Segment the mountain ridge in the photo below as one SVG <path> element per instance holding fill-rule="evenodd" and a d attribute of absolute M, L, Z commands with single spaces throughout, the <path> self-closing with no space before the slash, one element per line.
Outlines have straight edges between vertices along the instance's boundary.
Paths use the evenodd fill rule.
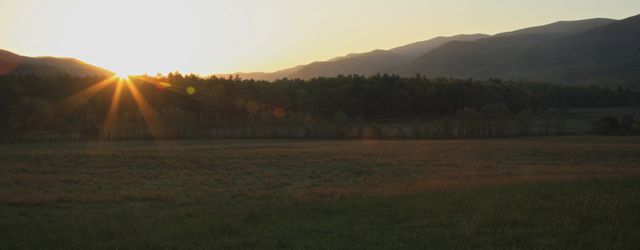
<path fill-rule="evenodd" d="M 361 53 L 351 53 L 344 56 L 337 57 L 324 61 L 317 61 L 307 64 L 269 73 L 263 72 L 256 72 L 246 73 L 240 72 L 232 74 L 221 74 L 217 76 L 237 75 L 245 79 L 268 80 L 274 80 L 280 78 L 299 78 L 306 79 L 318 76 L 333 76 L 341 74 L 356 74 L 369 75 L 379 73 L 395 64 L 407 63 L 421 55 L 421 54 L 437 47 L 449 41 L 462 40 L 475 40 L 487 37 L 489 35 L 479 34 L 463 34 L 451 36 L 441 36 L 426 40 L 407 44 L 387 50 L 379 49 Z"/>
<path fill-rule="evenodd" d="M 0 49 L 0 75 L 15 75 L 32 74 L 48 76 L 61 75 L 65 74 L 77 76 L 107 76 L 115 74 L 110 71 L 84 62 L 78 59 L 65 57 L 53 57 L 49 56 L 37 57 L 32 57 L 24 56 L 5 50 Z"/>
<path fill-rule="evenodd" d="M 511 80 L 551 81 L 570 84 L 574 83 L 600 81 L 640 81 L 640 14 L 620 20 L 601 18 L 557 22 L 489 35 L 478 33 L 435 37 L 431 39 L 407 44 L 386 50 L 379 49 L 361 53 L 353 53 L 323 61 L 318 61 L 273 72 L 258 72 L 227 74 L 216 74 L 221 77 L 236 76 L 246 79 L 266 80 L 271 81 L 284 78 L 310 79 L 316 77 L 329 77 L 354 74 L 367 76 L 379 73 L 397 74 L 403 76 L 413 76 L 420 74 L 429 77 L 447 77 L 483 79 L 500 78 Z M 109 71 L 72 58 L 46 57 L 26 57 L 4 50 L 0 50 L 0 74 L 30 74 L 53 75 L 66 74 L 83 76 L 94 75 L 114 75 Z"/>
<path fill-rule="evenodd" d="M 280 78 L 294 78 L 307 79 L 315 77 L 328 77 L 353 74 L 364 75 L 373 75 L 379 73 L 394 73 L 406 76 L 412 76 L 418 73 L 436 77 L 442 76 L 449 77 L 468 77 L 489 78 L 493 76 L 511 76 L 501 72 L 505 69 L 515 68 L 509 62 L 532 47 L 547 42 L 582 33 L 594 28 L 605 26 L 619 21 L 618 20 L 603 18 L 582 19 L 584 20 L 562 21 L 500 33 L 491 36 L 479 33 L 458 35 L 446 37 L 440 36 L 428 40 L 412 43 L 386 50 L 377 50 L 361 53 L 353 53 L 323 61 L 318 61 L 271 73 L 235 73 L 242 78 L 254 78 L 260 80 L 274 80 Z"/>
<path fill-rule="evenodd" d="M 569 84 L 604 81 L 614 82 L 639 80 L 640 76 L 634 68 L 640 67 L 640 61 L 634 58 L 640 57 L 637 52 L 640 47 L 640 15 L 613 22 L 606 19 L 591 19 L 569 22 L 557 22 L 556 25 L 575 24 L 575 30 L 565 30 L 561 33 L 547 32 L 535 32 L 528 34 L 513 32 L 508 35 L 496 36 L 465 44 L 457 43 L 446 44 L 422 56 L 410 64 L 395 68 L 391 72 L 407 76 L 418 73 L 430 76 L 439 76 L 486 79 L 491 78 L 501 78 L 515 80 L 550 81 Z M 529 28 L 524 30 L 533 31 Z"/>

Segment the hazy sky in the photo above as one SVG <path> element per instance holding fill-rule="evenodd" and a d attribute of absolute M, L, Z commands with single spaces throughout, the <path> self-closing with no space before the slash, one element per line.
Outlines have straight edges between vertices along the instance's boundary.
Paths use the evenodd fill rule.
<path fill-rule="evenodd" d="M 436 36 L 464 33 L 495 33 L 562 20 L 572 20 L 596 17 L 621 18 L 640 14 L 640 0 L 467 0 L 221 0 L 0 0 L 0 48 L 31 56 L 47 55 L 73 57 L 119 72 L 130 73 L 153 73 L 177 70 L 187 73 L 215 73 L 245 71 L 271 71 L 319 60 L 323 60 L 353 52 L 361 52 L 377 49 L 386 49 Z"/>

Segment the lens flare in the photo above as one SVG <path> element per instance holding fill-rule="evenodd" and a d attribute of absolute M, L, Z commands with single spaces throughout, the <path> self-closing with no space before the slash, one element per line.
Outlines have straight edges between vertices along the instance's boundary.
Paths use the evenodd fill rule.
<path fill-rule="evenodd" d="M 196 93 L 196 89 L 193 87 L 191 86 L 186 88 L 186 93 L 190 95 L 194 95 Z"/>
<path fill-rule="evenodd" d="M 154 139 L 161 139 L 164 135 L 164 126 L 158 113 L 144 96 L 141 90 L 135 85 L 139 83 L 152 84 L 159 90 L 167 90 L 193 99 L 200 102 L 213 106 L 219 106 L 219 104 L 196 98 L 196 88 L 192 86 L 187 87 L 185 90 L 181 90 L 172 84 L 159 79 L 146 76 L 132 75 L 120 72 L 111 77 L 92 85 L 57 104 L 55 109 L 61 114 L 68 115 L 82 106 L 87 104 L 90 99 L 111 84 L 115 84 L 115 88 L 111 100 L 102 128 L 101 135 L 101 139 L 107 140 L 115 137 L 118 133 L 118 114 L 120 109 L 122 96 L 128 92 L 133 98 L 147 126 L 149 132 Z"/>

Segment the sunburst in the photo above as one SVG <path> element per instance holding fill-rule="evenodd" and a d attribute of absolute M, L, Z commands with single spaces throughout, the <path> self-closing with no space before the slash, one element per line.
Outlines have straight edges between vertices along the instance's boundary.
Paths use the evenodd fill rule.
<path fill-rule="evenodd" d="M 141 92 L 131 80 L 132 76 L 124 73 L 120 73 L 94 84 L 63 100 L 55 105 L 57 113 L 64 117 L 70 114 L 86 104 L 91 99 L 106 88 L 107 86 L 115 84 L 115 90 L 110 102 L 105 121 L 102 127 L 101 135 L 101 139 L 109 138 L 107 137 L 116 130 L 116 125 L 118 121 L 118 115 L 121 101 L 124 92 L 124 88 L 128 89 L 137 105 L 152 136 L 155 140 L 161 136 L 161 123 L 157 113 L 153 107 L 148 102 Z M 167 89 L 172 85 L 167 83 L 162 86 Z"/>
<path fill-rule="evenodd" d="M 106 139 L 117 130 L 118 116 L 121 100 L 124 93 L 129 92 L 133 98 L 142 116 L 151 135 L 155 139 L 162 138 L 163 128 L 162 122 L 158 113 L 136 85 L 141 83 L 154 85 L 158 91 L 167 90 L 212 106 L 219 106 L 218 104 L 199 98 L 195 93 L 195 87 L 190 86 L 184 89 L 177 88 L 172 84 L 153 77 L 143 76 L 136 76 L 123 73 L 119 73 L 90 86 L 67 98 L 60 102 L 55 106 L 58 113 L 62 116 L 66 116 L 87 104 L 89 100 L 105 89 L 107 86 L 115 84 L 115 90 L 111 99 L 104 123 L 102 126 L 101 139 Z M 124 92 L 125 88 L 129 91 Z"/>

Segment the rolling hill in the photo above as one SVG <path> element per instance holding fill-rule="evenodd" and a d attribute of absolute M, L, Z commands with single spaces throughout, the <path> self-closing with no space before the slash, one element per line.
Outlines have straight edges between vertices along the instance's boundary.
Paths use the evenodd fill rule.
<path fill-rule="evenodd" d="M 605 26 L 592 29 L 583 33 L 539 44 L 522 53 L 509 62 L 511 67 L 499 74 L 509 78 L 538 79 L 553 81 L 578 82 L 587 81 L 636 82 L 640 81 L 640 14 Z"/>
<path fill-rule="evenodd" d="M 54 75 L 61 75 L 65 74 L 77 76 L 113 75 L 113 73 L 107 70 L 88 64 L 76 59 L 68 58 L 44 57 L 29 57 L 23 56 L 4 50 L 0 50 L 0 75 L 5 74 L 31 74 L 51 76 Z"/>
<path fill-rule="evenodd" d="M 421 56 L 412 62 L 389 70 L 389 72 L 398 73 L 402 75 L 414 75 L 418 73 L 431 76 L 487 78 L 504 76 L 504 73 L 510 72 L 515 69 L 512 60 L 528 50 L 534 47 L 544 43 L 580 34 L 594 28 L 605 26 L 617 21 L 609 19 L 590 19 L 586 20 L 557 22 L 552 24 L 498 34 L 489 38 L 465 42 L 450 42 Z"/>
<path fill-rule="evenodd" d="M 568 84 L 593 83 L 621 83 L 635 86 L 640 80 L 640 15 L 617 21 L 602 19 L 596 19 L 573 22 L 575 29 L 568 29 L 572 22 L 563 22 L 540 28 L 551 32 L 544 33 L 531 29 L 508 33 L 472 42 L 454 42 L 446 44 L 422 56 L 411 63 L 391 70 L 402 75 L 412 75 L 419 73 L 429 76 L 470 77 L 483 79 L 492 78 L 554 82 Z"/>
<path fill-rule="evenodd" d="M 455 41 L 471 41 L 487 37 L 489 35 L 479 34 L 473 34 L 471 35 L 459 35 L 448 37 L 439 37 L 424 41 L 413 43 L 389 50 L 376 50 L 364 53 L 357 53 L 335 58 L 325 61 L 317 62 L 271 73 L 238 73 L 234 74 L 246 79 L 269 80 L 273 80 L 286 77 L 306 79 L 321 76 L 329 77 L 344 74 L 351 74 L 370 75 L 378 73 L 384 73 L 385 70 L 397 65 L 408 63 L 417 58 L 421 55 L 448 42 Z"/>
<path fill-rule="evenodd" d="M 353 74 L 370 75 L 381 73 L 393 73 L 405 76 L 413 76 L 418 73 L 430 77 L 448 77 L 484 79 L 495 78 L 518 80 L 546 81 L 570 84 L 592 82 L 612 82 L 637 83 L 640 79 L 640 15 L 621 20 L 599 18 L 573 21 L 564 21 L 502 33 L 491 36 L 479 34 L 439 37 L 387 50 L 375 50 L 370 52 L 353 54 L 269 73 L 258 72 L 250 73 L 235 73 L 242 78 L 272 81 L 281 78 L 296 78 L 307 79 L 315 77 L 328 77 Z M 28 57 L 15 54 L 8 51 L 0 50 L 0 74 L 28 74 L 51 75 L 67 74 L 80 76 L 101 75 L 113 75 L 109 71 L 75 59 L 47 57 Z"/>
<path fill-rule="evenodd" d="M 354 54 L 271 73 L 240 74 L 241 77 L 271 80 L 284 77 L 308 79 L 313 77 L 355 74 L 368 75 L 379 73 L 394 73 L 406 76 L 413 76 L 418 73 L 431 77 L 450 77 L 483 79 L 496 78 L 519 80 L 546 81 L 570 84 L 592 82 L 635 82 L 640 80 L 640 15 L 621 20 L 599 18 L 573 21 L 564 21 L 502 33 L 491 36 L 478 34 L 436 38 L 388 50 L 376 50 L 366 53 Z"/>

